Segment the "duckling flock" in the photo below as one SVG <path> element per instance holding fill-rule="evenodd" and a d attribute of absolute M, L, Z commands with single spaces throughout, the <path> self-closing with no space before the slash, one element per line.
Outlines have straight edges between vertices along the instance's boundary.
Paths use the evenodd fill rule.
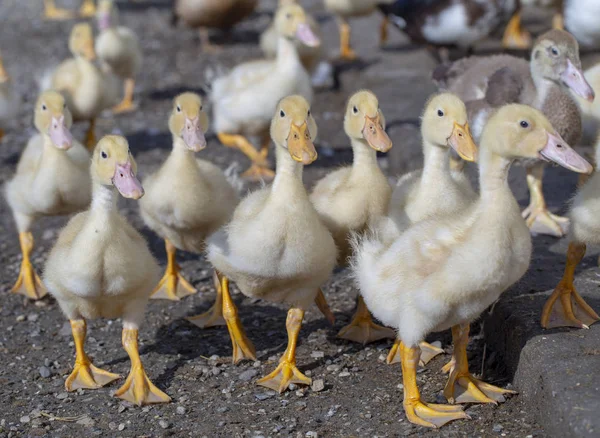
<path fill-rule="evenodd" d="M 311 385 L 296 363 L 296 347 L 305 311 L 314 303 L 327 319 L 334 321 L 322 288 L 336 267 L 350 268 L 360 292 L 354 317 L 338 336 L 362 344 L 385 338 L 396 338 L 387 363 L 402 362 L 405 413 L 412 423 L 437 428 L 453 420 L 468 418 L 461 403 L 498 403 L 514 392 L 480 381 L 469 372 L 466 352 L 470 323 L 528 271 L 532 252 L 531 230 L 558 236 L 571 236 L 564 276 L 541 311 L 541 326 L 586 328 L 600 318 L 573 287 L 574 272 L 589 244 L 600 244 L 600 177 L 594 173 L 578 190 L 566 219 L 548 212 L 542 192 L 543 169 L 548 161 L 582 174 L 591 174 L 594 167 L 570 147 L 581 139 L 584 120 L 594 120 L 594 84 L 600 84 L 600 71 L 582 72 L 577 38 L 562 29 L 551 30 L 533 41 L 531 62 L 507 55 L 467 58 L 441 64 L 432 74 L 441 91 L 426 102 L 421 119 L 424 169 L 401 176 L 393 187 L 378 164 L 377 155 L 393 148 L 377 95 L 363 89 L 349 97 L 342 124 L 354 154 L 353 164 L 328 173 L 309 193 L 302 182 L 303 168 L 317 160 L 317 124 L 311 112 L 313 89 L 311 74 L 323 57 L 319 26 L 295 0 L 283 0 L 260 43 L 267 56 L 264 60 L 241 64 L 211 81 L 208 99 L 187 91 L 174 98 L 168 121 L 173 150 L 158 170 L 140 183 L 131 147 L 123 136 L 109 135 L 95 141 L 95 120 L 103 110 L 133 111 L 135 80 L 143 62 L 140 46 L 133 31 L 116 25 L 117 13 L 112 0 L 100 0 L 98 6 L 85 0 L 80 11 L 85 16 L 96 15 L 100 34 L 95 40 L 90 23 L 75 24 L 68 43 L 73 56 L 48 73 L 34 108 L 34 125 L 38 132 L 29 140 L 4 193 L 17 225 L 23 260 L 12 291 L 37 301 L 50 292 L 70 322 L 76 351 L 75 366 L 64 384 L 68 391 L 103 387 L 120 376 L 94 366 L 85 351 L 86 319 L 122 318 L 122 343 L 131 360 L 130 375 L 114 395 L 138 405 L 169 402 L 171 398 L 149 380 L 138 352 L 138 333 L 149 298 L 178 300 L 197 291 L 182 275 L 176 259 L 177 249 L 205 255 L 214 268 L 216 301 L 208 312 L 188 319 L 201 328 L 226 324 L 232 340 L 232 361 L 256 360 L 254 344 L 246 334 L 228 287 L 233 281 L 244 295 L 290 306 L 286 322 L 289 343 L 276 368 L 256 383 L 282 393 L 292 385 Z M 388 21 L 405 30 L 413 40 L 440 45 L 470 46 L 500 24 L 507 23 L 504 44 L 528 45 L 532 38 L 521 28 L 519 2 L 418 1 L 325 0 L 326 7 L 340 19 L 341 58 L 352 59 L 358 55 L 351 49 L 349 19 L 381 9 L 385 14 L 381 37 L 385 41 Z M 192 27 L 202 28 L 203 41 L 211 51 L 207 28 L 229 28 L 255 10 L 257 0 L 177 0 L 173 13 Z M 450 375 L 443 392 L 449 404 L 428 404 L 420 398 L 415 370 L 443 350 L 423 341 L 429 333 L 452 329 L 454 355 L 444 369 Z M 195 155 L 207 146 L 206 133 L 212 127 L 222 145 L 239 149 L 253 162 L 242 178 L 273 181 L 241 198 L 231 175 Z M 37 217 L 75 214 L 60 233 L 39 278 L 29 258 L 35 243 L 30 228 Z M 163 275 L 144 238 L 117 210 L 117 196 L 139 200 L 140 214 L 147 226 L 165 241 L 168 263 Z M 532 202 L 522 212 L 507 183 L 508 171 L 515 161 L 525 166 Z M 0 114 L 6 120 L 15 99 L 6 72 L 0 67 Z M 474 190 L 461 168 L 464 161 L 479 163 L 479 191 Z M 586 22 L 574 12 L 574 1 L 565 1 L 565 19 L 558 13 L 554 25 Z M 90 127 L 82 145 L 69 132 L 74 121 L 87 121 Z M 44 0 L 47 18 L 69 18 L 72 13 Z M 274 143 L 276 170 L 269 168 L 268 154 Z M 468 21 L 469 13 L 480 14 L 478 26 Z M 259 149 L 249 142 L 250 135 L 262 139 Z M 598 41 L 589 33 L 584 43 Z"/>

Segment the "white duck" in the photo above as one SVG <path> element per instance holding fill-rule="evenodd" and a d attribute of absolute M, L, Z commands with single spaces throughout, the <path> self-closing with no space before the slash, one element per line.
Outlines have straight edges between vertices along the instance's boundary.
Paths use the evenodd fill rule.
<path fill-rule="evenodd" d="M 570 242 L 568 249 L 565 269 L 563 277 L 544 306 L 541 319 L 541 324 L 543 328 L 565 327 L 588 328 L 592 324 L 600 320 L 600 316 L 590 307 L 577 291 L 574 285 L 574 276 L 576 268 L 583 258 L 588 244 L 600 244 L 600 174 L 596 171 L 579 190 L 572 202 L 569 216 L 571 221 L 569 234 Z M 596 145 L 596 163 L 600 162 L 600 137 Z"/>
<path fill-rule="evenodd" d="M 69 214 L 82 210 L 88 206 L 91 198 L 91 186 L 89 176 L 90 155 L 84 146 L 73 140 L 69 129 L 72 123 L 70 112 L 66 106 L 64 97 L 56 91 L 48 91 L 42 93 L 37 99 L 34 110 L 34 124 L 39 133 L 33 136 L 28 142 L 20 157 L 14 177 L 5 185 L 5 195 L 14 217 L 17 226 L 23 259 L 18 278 L 12 289 L 12 293 L 20 293 L 31 299 L 40 299 L 48 292 L 37 275 L 31 263 L 30 258 L 34 243 L 33 236 L 30 230 L 33 223 L 38 217 Z"/>
<path fill-rule="evenodd" d="M 386 152 L 392 147 L 392 142 L 385 131 L 385 120 L 377 98 L 371 91 L 363 90 L 354 94 L 348 101 L 344 119 L 344 130 L 350 141 L 353 151 L 354 157 L 352 166 L 344 167 L 332 172 L 317 182 L 310 196 L 311 201 L 324 223 L 332 234 L 338 249 L 338 265 L 345 266 L 352 253 L 349 238 L 352 232 L 362 233 L 380 217 L 386 214 L 391 194 L 391 188 L 377 161 L 377 151 Z M 386 338 L 395 338 L 394 330 L 376 325 L 359 295 L 355 315 L 351 323 L 338 332 L 339 337 L 364 344 Z"/>
<path fill-rule="evenodd" d="M 68 392 L 81 388 L 96 389 L 109 383 L 120 376 L 95 367 L 84 350 L 87 319 L 106 318 L 123 318 L 122 344 L 131 359 L 131 370 L 123 386 L 114 395 L 137 405 L 169 402 L 170 398 L 149 381 L 140 359 L 138 347 L 138 331 L 144 317 L 145 308 L 160 271 L 143 238 L 119 213 L 117 207 L 117 191 L 125 198 L 139 199 L 145 193 L 136 176 L 136 164 L 129 150 L 129 145 L 123 136 L 105 136 L 95 148 L 90 172 L 93 184 L 93 197 L 90 209 L 73 217 L 62 231 L 47 260 L 44 275 L 44 281 L 50 292 L 57 300 L 63 312 L 70 321 L 76 349 L 75 368 L 64 384 Z"/>
<path fill-rule="evenodd" d="M 21 103 L 20 97 L 18 95 L 15 90 L 11 79 L 8 75 L 4 67 L 2 56 L 0 55 L 0 121 L 2 124 L 16 117 L 20 109 Z M 0 124 L 0 141 L 4 137 L 4 132 Z"/>
<path fill-rule="evenodd" d="M 250 179 L 271 179 L 274 172 L 267 167 L 267 158 L 270 141 L 268 133 L 271 116 L 280 99 L 291 94 L 299 94 L 310 102 L 313 96 L 313 92 L 310 77 L 300 60 L 295 42 L 299 41 L 308 46 L 317 46 L 321 43 L 311 30 L 304 11 L 298 4 L 280 7 L 275 17 L 276 28 L 279 35 L 277 55 L 276 60 L 265 60 L 246 63 L 239 65 L 226 75 L 213 81 L 211 99 L 214 105 L 213 113 L 215 128 L 219 139 L 223 145 L 238 148 L 252 160 L 252 167 L 242 175 Z M 249 135 L 258 135 L 263 139 L 260 152 L 245 138 Z"/>
<path fill-rule="evenodd" d="M 280 102 L 272 119 L 271 135 L 276 146 L 277 172 L 273 184 L 247 196 L 235 210 L 232 222 L 208 239 L 207 257 L 220 274 L 223 298 L 223 312 L 232 338 L 234 362 L 246 358 L 254 358 L 254 348 L 245 335 L 228 289 L 228 279 L 234 280 L 244 295 L 274 302 L 284 302 L 290 306 L 287 319 L 288 346 L 276 370 L 257 382 L 282 393 L 291 383 L 310 384 L 311 380 L 296 368 L 295 349 L 305 310 L 316 300 L 324 313 L 326 306 L 320 287 L 329 278 L 335 265 L 336 251 L 334 240 L 312 205 L 302 181 L 303 166 L 311 163 L 318 157 L 312 141 L 318 131 L 308 103 L 302 96 L 288 96 Z"/>
<path fill-rule="evenodd" d="M 545 158 L 578 172 L 590 172 L 592 167 L 563 141 L 542 113 L 528 106 L 515 104 L 502 107 L 490 119 L 483 131 L 479 156 L 480 182 L 480 198 L 467 209 L 450 215 L 432 217 L 417 223 L 391 242 L 385 242 L 374 236 L 366 238 L 356 244 L 355 275 L 366 303 L 373 315 L 384 323 L 397 329 L 401 352 L 404 389 L 404 408 L 409 421 L 423 426 L 438 427 L 449 421 L 468 417 L 460 407 L 426 404 L 421 401 L 416 380 L 416 369 L 420 355 L 419 344 L 429 332 L 452 328 L 456 362 L 452 368 L 444 393 L 451 403 L 476 402 L 495 403 L 511 392 L 477 380 L 469 373 L 466 353 L 469 323 L 476 318 L 508 288 L 523 276 L 529 266 L 532 248 L 530 233 L 507 181 L 510 165 L 517 158 Z"/>
<path fill-rule="evenodd" d="M 145 224 L 165 240 L 168 262 L 165 274 L 153 293 L 152 298 L 164 298 L 176 300 L 197 291 L 181 275 L 175 257 L 176 249 L 200 253 L 204 251 L 205 238 L 227 223 L 239 201 L 236 192 L 220 169 L 210 162 L 196 159 L 195 154 L 206 147 L 205 133 L 209 125 L 208 117 L 204 110 L 202 98 L 194 93 L 184 93 L 174 98 L 173 107 L 169 120 L 169 127 L 173 140 L 172 152 L 157 172 L 148 176 L 144 183 L 146 194 L 140 201 L 140 211 Z M 220 292 L 217 286 L 218 298 L 212 310 L 190 320 L 202 327 L 225 324 L 222 315 Z"/>
<path fill-rule="evenodd" d="M 126 27 L 118 25 L 118 11 L 113 0 L 100 0 L 96 16 L 100 33 L 96 39 L 95 48 L 98 57 L 106 71 L 116 75 L 124 80 L 124 96 L 122 101 L 112 109 L 114 113 L 126 112 L 135 110 L 136 106 L 133 102 L 133 95 L 135 87 L 135 78 L 141 69 L 143 57 L 138 38 L 132 30 Z"/>
<path fill-rule="evenodd" d="M 467 119 L 467 111 L 464 103 L 452 93 L 441 93 L 431 97 L 426 104 L 422 117 L 421 130 L 423 144 L 424 162 L 423 169 L 408 173 L 399 179 L 393 191 L 389 207 L 389 217 L 377 225 L 383 227 L 381 235 L 390 240 L 398 238 L 403 232 L 415 223 L 434 216 L 443 216 L 466 210 L 478 197 L 463 172 L 450 170 L 449 153 L 450 147 L 466 161 L 474 161 L 478 152 L 471 136 Z M 421 342 L 421 361 L 424 365 L 437 355 L 443 353 L 443 350 L 425 342 Z M 400 362 L 400 341 L 397 340 L 387 356 L 387 364 Z"/>

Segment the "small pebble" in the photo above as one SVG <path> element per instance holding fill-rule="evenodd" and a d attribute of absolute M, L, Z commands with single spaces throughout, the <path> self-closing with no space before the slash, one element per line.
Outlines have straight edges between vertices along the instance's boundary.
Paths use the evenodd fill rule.
<path fill-rule="evenodd" d="M 39 316 L 37 313 L 32 313 L 27 316 L 27 320 L 31 322 L 36 322 L 38 320 Z"/>
<path fill-rule="evenodd" d="M 178 406 L 176 409 L 177 414 L 182 415 L 184 415 L 186 413 L 186 409 L 182 406 Z"/>
<path fill-rule="evenodd" d="M 311 357 L 314 358 L 323 358 L 324 356 L 324 352 L 320 351 L 314 351 L 311 353 Z"/>
<path fill-rule="evenodd" d="M 251 381 L 258 373 L 259 372 L 255 369 L 249 369 L 239 374 L 241 375 L 239 375 L 238 379 L 242 381 L 247 382 Z"/>
<path fill-rule="evenodd" d="M 274 392 L 265 392 L 261 393 L 257 393 L 255 394 L 255 398 L 261 401 L 271 398 L 275 395 Z"/>
<path fill-rule="evenodd" d="M 219 407 L 217 410 L 218 413 L 224 413 L 230 410 L 229 409 L 229 408 L 225 406 L 223 407 Z"/>
<path fill-rule="evenodd" d="M 23 423 L 29 423 L 31 419 L 30 418 L 29 416 L 24 416 L 20 418 L 20 422 Z"/>
<path fill-rule="evenodd" d="M 21 322 L 25 321 L 25 317 L 24 315 L 21 315 L 17 316 L 16 320 L 17 322 Z"/>
<path fill-rule="evenodd" d="M 338 374 L 339 377 L 347 377 L 351 375 L 352 374 L 346 371 L 344 371 Z"/>
<path fill-rule="evenodd" d="M 327 371 L 335 372 L 340 370 L 340 365 L 334 364 L 327 366 Z"/>
<path fill-rule="evenodd" d="M 170 424 L 166 421 L 164 420 L 160 420 L 159 422 L 159 426 L 163 429 L 165 429 L 169 428 Z"/>
<path fill-rule="evenodd" d="M 68 393 L 66 392 L 61 392 L 63 393 L 59 393 L 56 397 L 57 399 L 62 400 L 66 399 L 68 397 Z"/>
<path fill-rule="evenodd" d="M 315 431 L 308 431 L 307 433 L 306 431 L 305 437 L 310 438 L 318 438 L 318 433 Z"/>
<path fill-rule="evenodd" d="M 125 425 L 124 423 L 120 423 L 118 426 L 118 430 L 121 431 L 123 431 L 125 429 Z"/>
<path fill-rule="evenodd" d="M 39 373 L 42 378 L 47 378 L 51 376 L 51 372 L 49 368 L 47 366 L 43 366 L 39 368 Z"/>
<path fill-rule="evenodd" d="M 323 391 L 325 387 L 324 380 L 322 379 L 315 379 L 317 380 L 313 380 L 311 387 L 312 391 L 317 392 Z"/>
<path fill-rule="evenodd" d="M 503 430 L 503 426 L 500 424 L 497 424 L 493 425 L 493 432 L 498 433 L 502 431 Z"/>

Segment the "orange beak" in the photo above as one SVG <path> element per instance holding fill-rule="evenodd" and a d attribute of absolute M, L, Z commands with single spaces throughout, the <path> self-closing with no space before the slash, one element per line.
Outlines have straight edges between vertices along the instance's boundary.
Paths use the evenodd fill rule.
<path fill-rule="evenodd" d="M 288 150 L 290 154 L 295 161 L 300 162 L 305 165 L 310 164 L 316 160 L 318 155 L 315 148 L 310 135 L 307 122 L 306 121 L 300 126 L 295 125 L 293 122 L 287 140 Z"/>

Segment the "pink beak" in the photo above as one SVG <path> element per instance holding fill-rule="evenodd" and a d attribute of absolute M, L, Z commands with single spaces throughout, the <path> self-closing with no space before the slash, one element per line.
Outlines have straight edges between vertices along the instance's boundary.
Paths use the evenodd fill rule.
<path fill-rule="evenodd" d="M 552 161 L 574 172 L 591 174 L 593 170 L 593 166 L 571 148 L 558 134 L 552 134 L 548 133 L 548 138 L 545 147 L 538 153 L 542 158 L 548 161 Z"/>
<path fill-rule="evenodd" d="M 63 150 L 67 150 L 71 148 L 72 144 L 72 136 L 69 130 L 65 125 L 64 120 L 64 115 L 62 115 L 58 118 L 52 116 L 51 124 L 49 130 L 49 135 L 52 142 L 56 147 Z"/>
<path fill-rule="evenodd" d="M 199 117 L 197 117 L 192 120 L 186 117 L 185 125 L 183 129 L 182 137 L 187 147 L 192 151 L 196 152 L 200 151 L 205 148 L 207 143 L 206 139 L 199 122 Z"/>
<path fill-rule="evenodd" d="M 98 26 L 101 31 L 105 30 L 111 27 L 111 21 L 110 12 L 103 12 L 98 15 Z"/>
<path fill-rule="evenodd" d="M 140 182 L 137 178 L 132 169 L 131 161 L 127 161 L 124 165 L 120 164 L 117 164 L 114 176 L 112 180 L 113 184 L 124 198 L 139 199 L 144 195 L 144 190 Z"/>
<path fill-rule="evenodd" d="M 302 23 L 297 26 L 296 37 L 304 44 L 309 47 L 318 47 L 321 43 L 319 38 L 314 34 L 309 25 L 305 23 Z"/>
<path fill-rule="evenodd" d="M 595 92 L 585 78 L 582 70 L 577 68 L 570 60 L 567 60 L 567 68 L 561 75 L 561 79 L 565 85 L 571 89 L 574 93 L 590 102 L 593 102 L 595 97 Z"/>

